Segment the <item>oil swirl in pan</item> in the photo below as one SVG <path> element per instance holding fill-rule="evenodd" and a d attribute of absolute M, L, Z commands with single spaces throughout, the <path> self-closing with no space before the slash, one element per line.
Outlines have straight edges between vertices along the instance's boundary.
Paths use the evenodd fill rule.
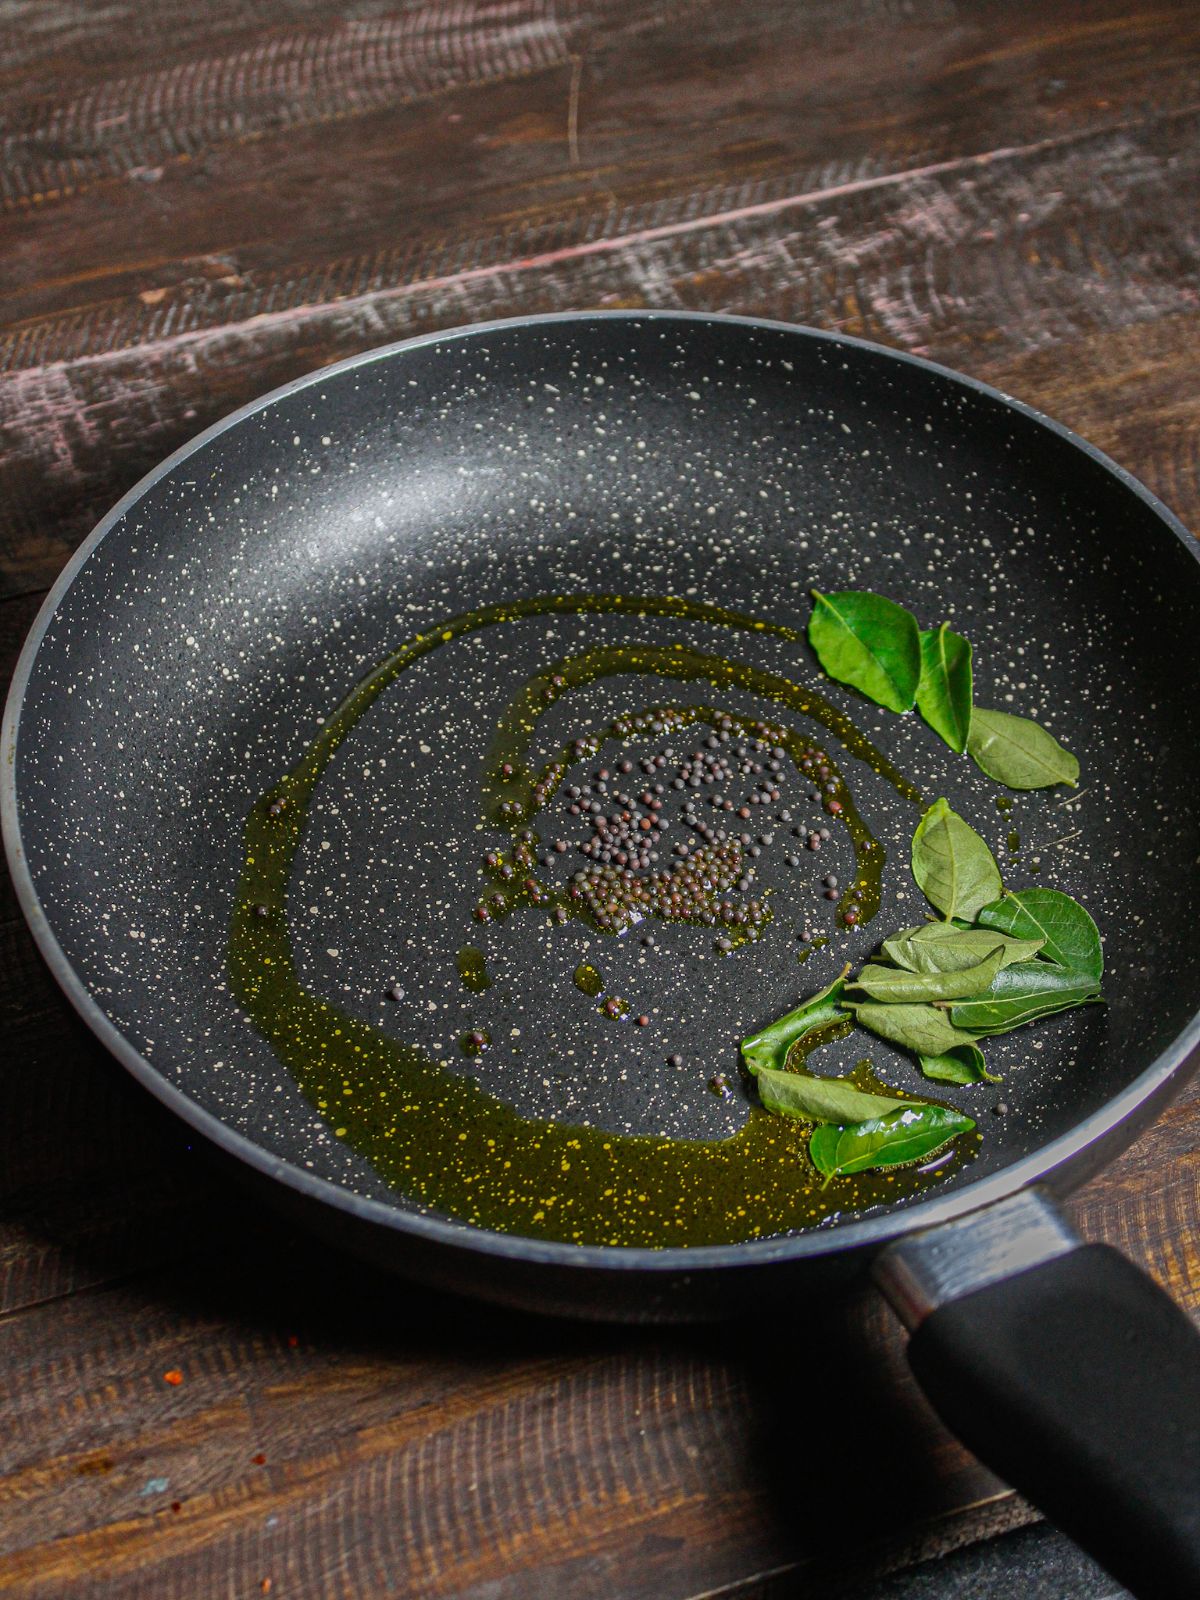
<path fill-rule="evenodd" d="M 933 1176 L 912 1168 L 857 1175 L 826 1191 L 805 1153 L 805 1127 L 753 1107 L 740 1131 L 724 1139 L 703 1140 L 624 1134 L 521 1115 L 471 1077 L 306 991 L 298 977 L 286 911 L 289 884 L 311 800 L 340 743 L 381 693 L 417 659 L 469 633 L 535 615 L 617 614 L 676 618 L 796 642 L 796 630 L 708 604 L 680 599 L 587 595 L 533 598 L 467 612 L 407 641 L 369 673 L 330 718 L 293 768 L 256 802 L 246 822 L 244 862 L 231 929 L 229 960 L 234 996 L 327 1124 L 409 1202 L 483 1228 L 560 1241 L 659 1247 L 734 1242 L 812 1226 L 830 1216 L 903 1197 L 942 1179 L 975 1148 L 972 1141 Z M 484 765 L 484 819 L 510 831 L 509 860 L 497 852 L 494 885 L 480 901 L 484 920 L 528 906 L 616 930 L 626 918 L 645 914 L 726 922 L 739 937 L 752 936 L 755 920 L 727 899 L 728 880 L 713 866 L 673 898 L 632 875 L 577 874 L 566 891 L 501 868 L 534 860 L 532 823 L 562 782 L 570 762 L 646 726 L 703 722 L 765 730 L 797 765 L 817 748 L 811 740 L 778 723 L 753 723 L 712 706 L 655 707 L 578 736 L 538 771 L 529 763 L 529 746 L 546 707 L 574 689 L 619 672 L 745 690 L 818 724 L 916 804 L 918 791 L 838 709 L 816 692 L 779 675 L 685 646 L 627 645 L 593 649 L 563 660 L 525 682 L 507 709 Z M 855 850 L 856 879 L 839 912 L 842 921 L 868 922 L 878 908 L 883 852 L 853 803 L 844 779 L 822 749 L 831 774 L 831 819 L 846 827 Z"/>

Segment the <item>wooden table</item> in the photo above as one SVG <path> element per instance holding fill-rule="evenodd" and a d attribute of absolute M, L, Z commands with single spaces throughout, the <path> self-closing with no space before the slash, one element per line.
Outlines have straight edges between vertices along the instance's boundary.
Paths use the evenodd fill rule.
<path fill-rule="evenodd" d="M 600 306 L 730 309 L 847 330 L 957 366 L 1040 405 L 1113 454 L 1199 527 L 1200 12 L 1195 5 L 931 0 L 590 0 L 366 0 L 334 7 L 326 0 L 49 0 L 7 10 L 0 43 L 5 149 L 0 181 L 0 635 L 10 664 L 43 592 L 100 512 L 162 456 L 230 408 L 317 365 L 416 331 L 521 312 Z M 858 1574 L 982 1536 L 1033 1515 L 938 1429 L 905 1375 L 898 1330 L 869 1293 L 763 1330 L 632 1331 L 563 1327 L 444 1302 L 372 1276 L 245 1212 L 185 1137 L 91 1042 L 44 973 L 6 887 L 0 980 L 7 1040 L 0 1133 L 0 1592 L 24 1597 L 449 1596 L 478 1600 L 839 1594 Z M 1194 1092 L 1077 1202 L 1083 1230 L 1123 1246 L 1194 1311 L 1200 1306 L 1199 1099 Z M 749 1348 L 765 1335 L 810 1376 L 793 1397 L 763 1393 Z"/>

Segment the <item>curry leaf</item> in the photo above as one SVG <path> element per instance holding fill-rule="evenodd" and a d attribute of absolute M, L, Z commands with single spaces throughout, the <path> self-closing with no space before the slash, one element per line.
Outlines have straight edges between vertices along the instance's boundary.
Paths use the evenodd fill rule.
<path fill-rule="evenodd" d="M 905 1106 L 922 1103 L 910 1097 L 895 1097 L 864 1092 L 848 1080 L 760 1068 L 756 1080 L 762 1104 L 772 1112 L 817 1123 L 839 1122 L 844 1123 L 882 1115 Z"/>
<path fill-rule="evenodd" d="M 951 809 L 944 798 L 939 798 L 924 814 L 914 834 L 912 844 L 912 870 L 917 883 L 931 903 L 946 917 L 974 918 L 982 908 L 995 900 L 1003 890 L 1000 872 L 991 851 L 979 834 Z"/>
<path fill-rule="evenodd" d="M 826 987 L 793 1010 L 742 1041 L 741 1053 L 748 1071 L 754 1075 L 764 1068 L 783 1069 L 790 1046 L 805 1033 L 841 1018 L 845 1015 L 838 1003 L 844 990 L 846 976 L 850 969 L 847 965 L 841 974 Z"/>
<path fill-rule="evenodd" d="M 959 1046 L 938 1056 L 923 1055 L 918 1058 L 921 1071 L 927 1078 L 938 1081 L 964 1085 L 985 1081 L 995 1083 L 1002 1080 L 988 1071 L 983 1053 L 977 1044 L 973 1043 Z"/>
<path fill-rule="evenodd" d="M 914 706 L 921 669 L 920 629 L 912 614 L 891 600 L 867 591 L 848 591 L 827 595 L 813 590 L 814 606 L 807 635 L 824 671 L 834 679 L 846 683 L 878 703 L 898 713 L 910 710 Z"/>
<path fill-rule="evenodd" d="M 937 1056 L 959 1046 L 974 1042 L 974 1035 L 954 1024 L 951 1013 L 933 1004 L 907 1003 L 892 1004 L 871 1001 L 852 1005 L 856 1020 L 880 1037 L 917 1055 Z"/>
<path fill-rule="evenodd" d="M 1070 896 L 1060 891 L 1046 888 L 1030 888 L 1013 892 L 979 910 L 978 921 L 983 927 L 1020 938 L 1041 940 L 1040 956 L 1065 969 L 1082 974 L 1098 983 L 1103 973 L 1103 952 L 1098 929 L 1088 912 Z"/>
<path fill-rule="evenodd" d="M 964 637 L 950 630 L 944 622 L 938 630 L 924 631 L 920 634 L 921 670 L 916 696 L 917 709 L 928 724 L 955 751 L 960 753 L 966 748 L 972 715 L 972 646 Z"/>
<path fill-rule="evenodd" d="M 997 1036 L 1056 1014 L 1088 1005 L 1104 1003 L 1099 990 L 1080 987 L 1073 990 L 1065 989 L 1053 996 L 1048 996 L 1036 1002 L 1028 997 L 994 1002 L 991 1023 L 987 1021 L 988 1012 L 970 1012 L 965 1014 L 975 1038 L 979 1039 Z M 964 1002 L 968 1005 L 982 1005 L 982 1002 Z"/>
<path fill-rule="evenodd" d="M 865 991 L 873 1000 L 889 1002 L 955 1000 L 984 994 L 1003 964 L 1004 950 L 998 943 L 980 960 L 973 965 L 953 970 L 922 973 L 875 964 L 866 965 L 849 987 Z"/>
<path fill-rule="evenodd" d="M 1051 735 L 1029 718 L 977 707 L 972 711 L 967 749 L 981 770 L 996 781 L 1016 790 L 1032 790 L 1062 783 L 1075 787 L 1079 776 L 1079 761 Z"/>
<path fill-rule="evenodd" d="M 889 960 L 913 973 L 955 972 L 975 965 L 999 944 L 1002 950 L 1001 967 L 1032 958 L 1043 945 L 1043 938 L 1017 938 L 989 928 L 958 928 L 951 924 L 937 922 L 898 932 L 882 944 L 882 952 Z"/>
<path fill-rule="evenodd" d="M 825 1125 L 816 1129 L 809 1142 L 810 1158 L 827 1180 L 875 1168 L 910 1164 L 934 1154 L 957 1136 L 974 1129 L 975 1121 L 954 1109 L 930 1104 L 902 1109 L 848 1126 Z"/>
<path fill-rule="evenodd" d="M 1098 983 L 1088 976 L 1039 960 L 1016 964 L 999 972 L 986 995 L 954 1004 L 950 1012 L 952 1024 L 980 1035 L 1003 1033 L 1043 1016 L 1099 999 Z"/>

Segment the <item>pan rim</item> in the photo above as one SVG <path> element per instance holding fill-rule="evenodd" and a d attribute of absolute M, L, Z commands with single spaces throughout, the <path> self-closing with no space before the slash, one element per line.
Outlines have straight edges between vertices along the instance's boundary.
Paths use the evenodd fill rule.
<path fill-rule="evenodd" d="M 864 339 L 781 320 L 731 314 L 660 310 L 597 310 L 538 314 L 469 324 L 393 341 L 309 372 L 236 409 L 175 450 L 123 495 L 73 553 L 42 603 L 21 650 L 3 713 L 0 815 L 8 863 L 21 911 L 54 978 L 86 1025 L 135 1080 L 191 1128 L 219 1149 L 300 1196 L 349 1214 L 353 1219 L 448 1247 L 452 1251 L 576 1269 L 676 1274 L 753 1267 L 876 1248 L 907 1234 L 947 1223 L 1045 1179 L 1112 1135 L 1175 1077 L 1200 1041 L 1200 1008 L 1143 1073 L 1066 1133 L 996 1173 L 909 1205 L 803 1232 L 723 1245 L 644 1247 L 572 1244 L 505 1234 L 365 1196 L 281 1158 L 205 1109 L 143 1056 L 101 1009 L 64 953 L 42 907 L 21 843 L 16 755 L 26 690 L 42 641 L 66 593 L 102 541 L 153 487 L 215 439 L 295 393 L 353 369 L 364 368 L 414 350 L 512 330 L 598 322 L 716 324 L 801 337 L 914 367 L 1015 412 L 1083 452 L 1147 507 L 1200 566 L 1200 546 L 1173 512 L 1125 468 L 1072 430 L 1002 390 L 939 363 Z"/>

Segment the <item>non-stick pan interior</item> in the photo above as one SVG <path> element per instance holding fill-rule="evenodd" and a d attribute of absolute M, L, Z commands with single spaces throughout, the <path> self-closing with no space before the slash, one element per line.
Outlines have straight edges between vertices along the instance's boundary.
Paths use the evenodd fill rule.
<path fill-rule="evenodd" d="M 71 969 L 132 1046 L 199 1105 L 286 1162 L 364 1194 L 411 1204 L 337 1134 L 337 1108 L 310 1104 L 230 992 L 228 943 L 248 810 L 295 762 L 357 680 L 405 639 L 475 607 L 548 595 L 680 596 L 804 628 L 811 589 L 875 588 L 905 603 L 930 627 L 946 618 L 975 642 L 977 701 L 1036 716 L 1081 757 L 1081 787 L 1009 797 L 914 716 L 895 717 L 828 683 L 825 691 L 930 800 L 942 793 L 989 838 L 1011 887 L 1036 882 L 1066 889 L 1090 907 L 1106 938 L 1108 1002 L 996 1041 L 988 1056 L 1003 1085 L 945 1092 L 980 1117 L 980 1155 L 943 1181 L 964 1184 L 1061 1135 L 1139 1074 L 1182 1028 L 1200 1000 L 1200 946 L 1195 942 L 1200 594 L 1195 559 L 1147 501 L 1075 443 L 989 394 L 882 352 L 792 330 L 720 321 L 631 317 L 516 324 L 423 343 L 337 369 L 275 398 L 177 460 L 119 515 L 63 595 L 33 664 L 22 713 L 17 776 L 21 837 L 43 913 Z M 850 842 L 838 827 L 815 853 L 791 833 L 829 822 L 793 774 L 748 822 L 773 917 L 759 941 L 722 953 L 713 928 L 654 923 L 619 938 L 530 908 L 488 925 L 473 920 L 484 853 L 505 840 L 481 821 L 480 780 L 494 726 L 525 679 L 602 644 L 685 645 L 818 686 L 807 645 L 704 621 L 624 614 L 532 616 L 477 630 L 420 659 L 356 723 L 319 784 L 291 882 L 288 919 L 303 985 L 347 1014 L 449 1062 L 525 1113 L 629 1131 L 721 1137 L 748 1115 L 737 1079 L 737 1040 L 925 912 L 907 868 L 917 805 L 831 741 L 868 825 L 887 849 L 882 909 L 868 927 L 840 929 L 821 880 L 852 877 Z M 784 714 L 745 691 L 620 674 L 561 697 L 537 724 L 542 754 L 583 730 L 649 706 L 710 702 L 746 718 Z M 562 791 L 542 826 L 548 884 L 564 884 L 590 831 Z M 913 1066 L 859 1036 L 828 1047 L 820 1070 L 844 1070 L 865 1054 L 884 1077 L 920 1093 Z M 578 783 L 608 760 L 649 756 L 673 741 L 648 729 L 568 775 Z M 573 979 L 590 962 L 630 1014 L 613 1019 Z M 464 986 L 455 958 L 465 945 L 482 950 L 493 981 L 485 993 Z M 687 832 L 668 784 L 662 862 Z M 673 738 L 680 752 L 702 748 L 703 725 Z M 473 1029 L 491 1036 L 478 1058 L 459 1051 Z M 723 1071 L 736 1091 L 725 1098 L 708 1086 Z"/>

